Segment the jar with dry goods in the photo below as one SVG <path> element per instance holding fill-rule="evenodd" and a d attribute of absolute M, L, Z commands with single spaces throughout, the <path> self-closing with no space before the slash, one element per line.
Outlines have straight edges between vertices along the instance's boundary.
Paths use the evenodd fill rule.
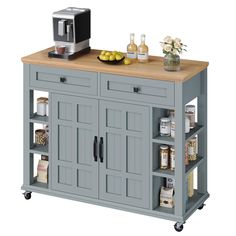
<path fill-rule="evenodd" d="M 186 115 L 187 115 L 190 121 L 190 127 L 191 129 L 195 127 L 195 106 L 193 105 L 187 105 L 185 108 Z"/>
<path fill-rule="evenodd" d="M 189 164 L 188 151 L 188 143 L 186 143 L 185 146 L 185 156 L 184 161 L 185 165 L 188 165 Z"/>
<path fill-rule="evenodd" d="M 166 145 L 161 145 L 160 148 L 160 169 L 168 169 L 169 157 L 169 147 Z"/>
<path fill-rule="evenodd" d="M 175 151 L 174 147 L 171 147 L 170 150 L 170 169 L 173 170 L 175 169 Z"/>
<path fill-rule="evenodd" d="M 45 130 L 43 129 L 37 129 L 35 132 L 35 143 L 41 145 L 47 145 L 48 137 L 48 136 Z"/>
<path fill-rule="evenodd" d="M 188 159 L 191 161 L 193 161 L 197 159 L 197 152 L 196 154 L 197 150 L 197 141 L 196 137 L 191 139 L 188 141 Z"/>
<path fill-rule="evenodd" d="M 164 118 L 161 118 L 160 123 L 160 135 L 163 136 L 170 136 L 171 132 L 170 131 L 170 119 L 166 117 L 162 117 Z"/>

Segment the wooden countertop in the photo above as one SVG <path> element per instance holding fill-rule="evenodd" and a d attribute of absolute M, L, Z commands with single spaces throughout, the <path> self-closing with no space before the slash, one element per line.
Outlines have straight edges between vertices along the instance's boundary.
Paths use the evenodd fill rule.
<path fill-rule="evenodd" d="M 108 65 L 98 61 L 97 57 L 101 52 L 97 50 L 91 50 L 89 54 L 86 54 L 75 59 L 70 61 L 61 59 L 51 58 L 48 57 L 48 52 L 54 49 L 52 47 L 47 49 L 43 50 L 22 58 L 23 63 L 29 64 L 33 64 L 45 66 L 56 67 L 68 69 L 74 69 L 91 71 L 102 72 L 117 74 L 127 76 L 131 76 L 151 79 L 156 80 L 161 80 L 177 82 L 183 82 L 189 79 L 206 68 L 209 63 L 201 61 L 181 60 L 181 70 L 177 72 L 168 72 L 164 70 L 163 65 L 163 58 L 161 57 L 150 56 L 148 63 L 144 64 L 136 62 L 129 65 L 119 64 L 121 65 Z"/>

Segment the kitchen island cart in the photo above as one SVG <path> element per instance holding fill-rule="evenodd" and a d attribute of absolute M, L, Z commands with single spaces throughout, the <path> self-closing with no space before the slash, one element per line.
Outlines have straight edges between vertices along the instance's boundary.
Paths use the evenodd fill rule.
<path fill-rule="evenodd" d="M 61 197 L 142 214 L 175 221 L 175 230 L 181 231 L 185 222 L 197 209 L 201 209 L 209 196 L 207 189 L 207 62 L 182 60 L 180 72 L 168 72 L 163 69 L 163 59 L 159 57 L 150 57 L 149 63 L 141 64 L 135 62 L 130 65 L 107 65 L 97 60 L 98 51 L 92 49 L 90 53 L 71 61 L 52 58 L 48 58 L 48 52 L 52 49 L 47 49 L 22 58 L 24 65 L 24 153 L 23 189 L 25 198 L 30 199 L 32 192 Z M 161 187 L 166 185 L 166 178 L 171 178 L 175 181 L 174 196 L 174 208 L 160 207 L 160 195 Z M 160 145 L 174 146 L 175 152 L 175 170 L 160 170 Z M 175 110 L 175 138 L 160 136 L 160 118 L 168 115 L 169 110 Z M 185 134 L 185 105 L 190 103 L 193 99 L 197 100 L 197 114 L 196 125 L 189 133 Z M 46 92 L 48 98 L 49 112 L 48 116 L 38 116 L 35 108 L 36 91 Z M 41 155 L 48 155 L 48 179 L 46 183 L 37 182 L 37 158 Z M 197 137 L 198 143 L 197 159 L 185 166 L 185 145 L 192 137 Z M 39 145 L 35 143 L 34 136 L 35 127 L 43 124 L 48 126 L 48 145 Z M 192 198 L 187 196 L 187 177 L 192 170 L 198 178 Z"/>

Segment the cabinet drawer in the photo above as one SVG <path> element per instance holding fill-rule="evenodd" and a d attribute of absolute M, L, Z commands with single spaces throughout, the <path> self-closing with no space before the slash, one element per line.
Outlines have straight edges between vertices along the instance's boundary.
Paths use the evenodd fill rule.
<path fill-rule="evenodd" d="M 101 73 L 101 96 L 108 97 L 118 98 L 120 99 L 140 101 L 151 103 L 174 106 L 174 82 L 168 82 L 157 80 L 152 80 L 132 77 L 128 77 L 116 75 Z"/>
<path fill-rule="evenodd" d="M 32 87 L 36 87 L 55 90 L 62 91 L 83 93 L 84 94 L 97 95 L 97 72 L 91 72 L 75 70 L 68 70 L 57 68 L 50 68 L 38 66 L 31 66 L 30 73 L 30 84 Z"/>

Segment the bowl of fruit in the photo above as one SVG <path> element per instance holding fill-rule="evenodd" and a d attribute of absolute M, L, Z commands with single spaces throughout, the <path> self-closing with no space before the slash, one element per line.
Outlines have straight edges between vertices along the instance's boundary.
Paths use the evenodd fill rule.
<path fill-rule="evenodd" d="M 123 53 L 115 51 L 107 51 L 103 50 L 97 58 L 100 61 L 107 64 L 114 65 L 118 64 L 124 60 L 125 56 L 124 57 Z"/>

